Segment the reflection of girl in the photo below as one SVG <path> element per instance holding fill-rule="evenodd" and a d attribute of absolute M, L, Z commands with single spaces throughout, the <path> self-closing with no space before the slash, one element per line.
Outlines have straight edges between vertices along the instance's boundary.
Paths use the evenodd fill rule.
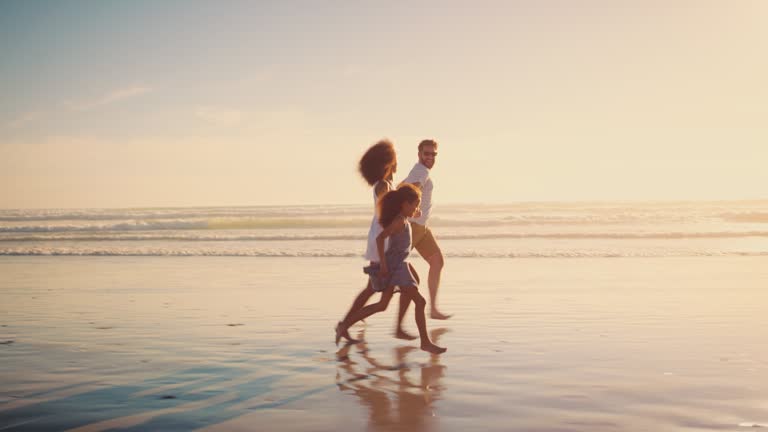
<path fill-rule="evenodd" d="M 337 340 L 346 333 L 352 324 L 375 313 L 386 310 L 395 288 L 399 287 L 402 297 L 413 301 L 416 306 L 416 321 L 421 341 L 421 349 L 434 354 L 441 354 L 447 350 L 432 343 L 427 333 L 424 309 L 427 302 L 418 291 L 418 284 L 407 261 L 412 246 L 411 227 L 408 218 L 413 217 L 419 208 L 421 192 L 414 185 L 404 184 L 397 189 L 386 193 L 378 202 L 379 222 L 384 228 L 376 239 L 378 253 L 381 258 L 379 274 L 383 288 L 381 300 L 352 313 L 337 326 Z M 389 239 L 389 244 L 385 254 L 385 239 Z"/>
<path fill-rule="evenodd" d="M 417 369 L 408 362 L 408 354 L 417 348 L 410 346 L 400 346 L 393 349 L 394 363 L 382 363 L 375 358 L 364 342 L 358 345 L 347 345 L 337 352 L 338 362 L 336 380 L 339 389 L 346 394 L 358 396 L 360 405 L 368 409 L 370 418 L 368 430 L 431 430 L 435 417 L 433 403 L 441 399 L 443 388 L 441 381 L 444 376 L 445 368 L 439 361 L 440 357 L 436 356 L 427 364 L 420 364 Z M 431 339 L 436 343 L 446 328 L 430 330 Z M 368 364 L 357 359 L 351 359 L 350 349 L 354 346 L 355 350 Z"/>
<path fill-rule="evenodd" d="M 387 140 L 382 140 L 369 148 L 362 157 L 359 163 L 359 171 L 369 185 L 373 186 L 374 206 L 380 197 L 392 189 L 392 179 L 397 167 L 396 154 L 392 143 Z M 378 215 L 374 207 L 374 215 L 369 231 L 367 247 L 365 258 L 370 261 L 370 266 L 377 266 L 380 261 L 375 239 L 384 228 L 379 224 Z M 370 297 L 377 292 L 381 291 L 382 287 L 374 287 L 372 283 L 377 281 L 369 278 L 368 285 L 358 294 L 344 319 L 347 320 L 351 314 L 363 308 Z M 402 328 L 402 320 L 410 302 L 407 298 L 401 296 L 396 328 L 394 337 L 409 340 L 417 338 L 405 332 Z M 337 325 L 337 344 L 339 337 L 343 337 L 352 342 L 358 342 L 351 338 L 347 330 L 340 333 Z"/>

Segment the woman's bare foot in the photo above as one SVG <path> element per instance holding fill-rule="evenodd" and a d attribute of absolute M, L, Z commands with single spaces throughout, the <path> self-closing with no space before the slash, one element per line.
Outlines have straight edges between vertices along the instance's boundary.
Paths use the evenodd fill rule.
<path fill-rule="evenodd" d="M 347 329 L 342 332 L 342 337 L 344 337 L 347 341 L 348 343 L 353 344 L 359 343 L 361 340 L 353 338 L 349 333 Z"/>
<path fill-rule="evenodd" d="M 335 345 L 338 346 L 341 338 L 342 336 L 342 331 L 340 328 L 342 323 L 340 321 L 335 328 Z"/>
<path fill-rule="evenodd" d="M 360 342 L 360 340 L 352 338 L 348 331 L 348 328 L 344 328 L 343 322 L 339 321 L 335 329 L 336 335 L 335 343 L 336 343 L 337 347 L 342 337 L 347 340 L 351 344 L 355 344 Z"/>
<path fill-rule="evenodd" d="M 337 324 L 335 328 L 335 342 L 336 346 L 338 346 L 341 339 L 345 334 L 348 334 L 348 329 L 344 327 L 343 322 L 339 321 Z"/>
<path fill-rule="evenodd" d="M 419 337 L 408 333 L 402 329 L 397 329 L 394 335 L 395 338 L 406 340 L 414 340 L 418 338 Z"/>
<path fill-rule="evenodd" d="M 452 317 L 454 315 L 450 314 L 446 315 L 433 308 L 430 312 L 430 318 L 433 319 L 442 320 L 446 320 Z"/>
<path fill-rule="evenodd" d="M 425 344 L 424 341 L 421 345 L 421 349 L 425 351 L 429 352 L 433 354 L 441 354 L 447 351 L 447 348 L 441 347 L 438 346 L 430 342 L 426 342 Z"/>

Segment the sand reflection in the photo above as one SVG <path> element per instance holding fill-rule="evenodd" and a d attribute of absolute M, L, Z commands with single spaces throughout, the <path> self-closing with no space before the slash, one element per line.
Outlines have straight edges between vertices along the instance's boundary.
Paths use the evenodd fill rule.
<path fill-rule="evenodd" d="M 399 346 L 393 349 L 392 362 L 374 357 L 364 341 L 355 345 L 346 345 L 337 352 L 338 363 L 336 381 L 338 387 L 342 392 L 357 396 L 360 404 L 369 411 L 369 428 L 373 430 L 417 430 L 422 431 L 435 429 L 437 418 L 433 403 L 441 398 L 445 388 L 441 383 L 441 379 L 445 374 L 446 366 L 442 365 L 439 356 L 431 356 L 429 363 L 408 362 L 409 353 L 420 351 L 416 346 Z M 435 344 L 448 329 L 438 328 L 430 331 L 430 337 Z"/>

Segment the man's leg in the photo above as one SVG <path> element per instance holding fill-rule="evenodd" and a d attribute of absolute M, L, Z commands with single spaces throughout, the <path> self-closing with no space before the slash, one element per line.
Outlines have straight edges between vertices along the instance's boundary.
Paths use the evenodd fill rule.
<path fill-rule="evenodd" d="M 428 281 L 430 309 L 430 317 L 433 319 L 438 319 L 442 320 L 450 318 L 451 315 L 447 315 L 440 312 L 437 308 L 437 293 L 439 288 L 442 270 L 444 266 L 444 259 L 442 253 L 438 247 L 438 251 L 426 259 L 429 265 Z"/>
<path fill-rule="evenodd" d="M 430 229 L 426 227 L 418 226 L 414 232 L 418 232 L 418 238 L 414 241 L 415 247 L 421 256 L 426 260 L 429 265 L 429 272 L 427 281 L 429 290 L 430 318 L 435 319 L 448 319 L 452 315 L 447 315 L 440 312 L 437 308 L 437 293 L 440 284 L 441 274 L 444 264 L 444 260 L 443 255 Z"/>

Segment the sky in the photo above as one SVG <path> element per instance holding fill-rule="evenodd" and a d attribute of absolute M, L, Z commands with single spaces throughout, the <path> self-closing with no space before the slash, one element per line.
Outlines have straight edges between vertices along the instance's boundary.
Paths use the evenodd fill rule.
<path fill-rule="evenodd" d="M 311 204 L 369 204 L 371 192 L 356 171 L 357 161 L 366 148 L 385 136 L 397 147 L 401 180 L 416 161 L 416 145 L 425 137 L 441 143 L 433 174 L 436 203 L 499 203 L 525 201 L 636 200 L 723 200 L 768 199 L 768 7 L 763 0 L 568 1 L 389 2 L 293 1 L 94 1 L 36 2 L 0 0 L 0 208 L 164 207 Z"/>

